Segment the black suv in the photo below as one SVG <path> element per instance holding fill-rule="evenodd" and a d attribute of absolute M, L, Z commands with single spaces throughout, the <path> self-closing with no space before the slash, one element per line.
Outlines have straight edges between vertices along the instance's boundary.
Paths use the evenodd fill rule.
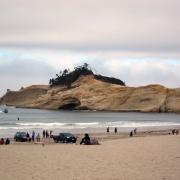
<path fill-rule="evenodd" d="M 76 143 L 77 139 L 73 134 L 69 133 L 60 133 L 59 135 L 55 136 L 53 136 L 54 142 L 59 143 L 57 142 L 70 143 Z"/>
<path fill-rule="evenodd" d="M 25 132 L 16 132 L 15 136 L 14 137 L 15 142 L 16 141 L 25 142 L 28 140 L 27 137 L 27 133 Z"/>

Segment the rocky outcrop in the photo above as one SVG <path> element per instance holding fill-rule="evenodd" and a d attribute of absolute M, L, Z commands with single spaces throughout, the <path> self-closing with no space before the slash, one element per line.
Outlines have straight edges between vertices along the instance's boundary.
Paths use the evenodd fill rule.
<path fill-rule="evenodd" d="M 47 109 L 70 109 L 85 110 L 114 111 L 128 111 L 151 112 L 180 112 L 180 89 L 169 89 L 163 86 L 159 85 L 151 85 L 139 87 L 129 87 L 103 82 L 98 80 L 94 78 L 94 76 L 89 75 L 87 76 L 82 76 L 76 81 L 72 84 L 71 89 L 63 86 L 55 86 L 51 87 L 47 86 L 31 86 L 23 89 L 19 91 L 10 91 L 5 94 L 0 100 L 0 104 L 10 105 L 18 107 L 36 108 Z"/>
<path fill-rule="evenodd" d="M 47 85 L 32 85 L 32 86 L 25 88 L 21 88 L 21 90 L 17 91 L 7 91 L 7 92 L 0 100 L 0 104 L 12 105 L 18 107 L 30 107 L 32 105 L 33 108 L 33 104 L 36 103 L 37 99 L 42 95 L 46 94 L 48 92 L 49 88 L 49 86 Z"/>

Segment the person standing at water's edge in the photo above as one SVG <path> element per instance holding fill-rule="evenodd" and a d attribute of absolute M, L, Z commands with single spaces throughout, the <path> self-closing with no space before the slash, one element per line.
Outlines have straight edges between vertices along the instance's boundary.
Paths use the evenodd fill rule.
<path fill-rule="evenodd" d="M 53 138 L 53 131 L 51 129 L 50 134 L 50 138 Z"/>
<path fill-rule="evenodd" d="M 38 143 L 39 141 L 40 143 L 40 134 L 38 133 L 36 138 Z"/>
<path fill-rule="evenodd" d="M 27 131 L 26 138 L 27 136 L 27 141 L 30 141 L 30 136 L 28 132 Z"/>
<path fill-rule="evenodd" d="M 114 130 L 115 134 L 117 133 L 117 129 L 116 126 Z"/>
<path fill-rule="evenodd" d="M 133 131 L 130 132 L 130 137 L 133 137 Z"/>
<path fill-rule="evenodd" d="M 134 134 L 135 136 L 137 132 L 137 128 L 135 128 L 134 130 Z"/>
<path fill-rule="evenodd" d="M 35 136 L 35 132 L 33 130 L 32 135 L 32 140 L 34 143 Z"/>
<path fill-rule="evenodd" d="M 176 133 L 177 136 L 179 134 L 179 130 L 177 128 Z"/>
<path fill-rule="evenodd" d="M 109 127 L 107 127 L 107 133 L 109 133 Z"/>
<path fill-rule="evenodd" d="M 49 138 L 49 133 L 47 129 L 46 132 L 46 138 Z"/>
<path fill-rule="evenodd" d="M 44 139 L 46 135 L 46 131 L 44 130 L 43 130 L 43 137 Z"/>

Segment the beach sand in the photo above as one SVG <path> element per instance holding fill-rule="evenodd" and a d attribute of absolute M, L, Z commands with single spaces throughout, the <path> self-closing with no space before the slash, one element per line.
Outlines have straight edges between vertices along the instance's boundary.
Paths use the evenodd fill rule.
<path fill-rule="evenodd" d="M 180 135 L 165 135 L 157 133 L 153 135 L 141 135 L 131 138 L 124 135 L 112 135 L 102 134 L 98 136 L 94 134 L 101 141 L 101 145 L 89 145 L 69 144 L 54 143 L 46 141 L 44 147 L 42 144 L 26 143 L 16 143 L 6 146 L 4 145 L 0 146 L 0 180 L 162 180 L 160 179 L 169 180 L 176 180 L 180 179 Z"/>

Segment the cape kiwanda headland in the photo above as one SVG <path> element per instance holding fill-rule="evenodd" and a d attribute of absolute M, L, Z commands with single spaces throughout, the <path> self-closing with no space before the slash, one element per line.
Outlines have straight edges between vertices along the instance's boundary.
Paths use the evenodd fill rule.
<path fill-rule="evenodd" d="M 57 83 L 57 79 L 62 80 L 63 73 L 55 79 L 50 79 L 50 85 L 35 85 L 22 89 L 18 91 L 8 91 L 0 100 L 0 104 L 7 104 L 5 105 L 27 108 L 52 109 L 56 110 L 60 109 L 79 110 L 86 110 L 109 111 L 128 111 L 151 112 L 180 112 L 180 88 L 170 89 L 160 85 L 150 85 L 138 87 L 128 87 L 121 81 L 116 81 L 117 79 L 101 76 L 95 75 L 91 73 L 85 73 L 79 74 L 74 80 L 71 73 L 65 73 L 70 75 L 71 82 L 67 82 L 67 78 L 65 78 L 66 85 L 64 84 Z"/>

